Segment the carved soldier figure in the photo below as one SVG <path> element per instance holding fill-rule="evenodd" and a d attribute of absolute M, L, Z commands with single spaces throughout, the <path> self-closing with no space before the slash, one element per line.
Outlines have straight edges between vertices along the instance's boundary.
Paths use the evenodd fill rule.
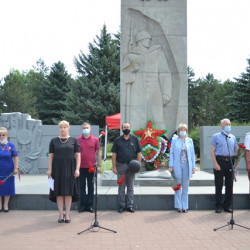
<path fill-rule="evenodd" d="M 158 128 L 164 128 L 163 110 L 163 106 L 168 104 L 171 99 L 171 93 L 172 89 L 171 76 L 167 61 L 160 45 L 154 45 L 150 46 L 151 39 L 152 39 L 149 33 L 145 31 L 139 31 L 136 36 L 136 45 L 129 53 L 125 55 L 122 64 L 122 82 L 126 87 L 126 114 L 125 119 L 129 121 L 133 120 L 133 128 L 140 128 L 140 124 L 146 124 L 148 119 L 152 119 Z"/>

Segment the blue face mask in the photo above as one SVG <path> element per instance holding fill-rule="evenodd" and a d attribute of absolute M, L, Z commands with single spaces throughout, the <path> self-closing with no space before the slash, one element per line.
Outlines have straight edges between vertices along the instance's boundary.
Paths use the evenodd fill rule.
<path fill-rule="evenodd" d="M 231 130 L 231 126 L 225 126 L 224 131 L 226 132 L 230 132 Z"/>
<path fill-rule="evenodd" d="M 179 133 L 180 137 L 185 137 L 186 135 L 186 131 L 180 131 Z"/>
<path fill-rule="evenodd" d="M 83 129 L 82 131 L 82 135 L 83 134 L 85 135 L 90 134 L 90 129 Z"/>
<path fill-rule="evenodd" d="M 0 140 L 1 145 L 2 144 L 6 142 L 7 140 L 7 138 L 3 139 L 5 140 Z"/>

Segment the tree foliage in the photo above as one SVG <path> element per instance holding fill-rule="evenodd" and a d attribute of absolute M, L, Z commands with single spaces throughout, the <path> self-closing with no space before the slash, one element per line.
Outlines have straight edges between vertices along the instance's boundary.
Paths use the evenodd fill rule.
<path fill-rule="evenodd" d="M 231 120 L 242 122 L 242 123 L 250 121 L 250 70 L 250 57 L 248 60 L 247 58 L 248 66 L 246 69 L 246 72 L 241 73 L 240 77 L 239 78 L 235 78 L 236 82 L 233 89 L 232 94 L 231 94 L 229 99 L 228 106 L 229 110 L 228 115 Z"/>
<path fill-rule="evenodd" d="M 72 83 L 70 87 L 70 91 L 67 95 L 67 110 L 64 112 L 65 118 L 73 124 L 78 124 L 84 121 L 88 121 L 93 124 L 99 125 L 100 127 L 104 127 L 105 123 L 105 117 L 116 113 L 120 111 L 120 46 L 120 35 L 118 34 L 113 38 L 111 34 L 107 32 L 106 26 L 104 24 L 100 36 L 96 36 L 94 43 L 89 43 L 89 54 L 86 55 L 81 51 L 78 58 L 74 57 L 74 62 L 78 75 L 79 75 L 75 82 Z"/>
<path fill-rule="evenodd" d="M 50 69 L 47 67 L 42 59 L 40 59 L 36 62 L 36 66 L 33 66 L 33 69 L 32 69 L 28 72 L 26 77 L 27 79 L 27 86 L 32 93 L 33 96 L 36 97 L 36 101 L 35 106 L 38 110 L 38 113 L 40 117 L 40 112 L 39 107 L 42 102 L 42 97 L 41 95 L 43 86 L 46 84 L 48 74 Z"/>
<path fill-rule="evenodd" d="M 52 65 L 51 70 L 44 84 L 41 89 L 41 96 L 42 102 L 38 105 L 39 109 L 39 115 L 40 119 L 42 119 L 44 124 L 56 124 L 63 119 L 63 114 L 61 113 L 67 109 L 66 103 L 66 95 L 73 80 L 66 70 L 64 64 L 60 61 Z"/>
<path fill-rule="evenodd" d="M 34 104 L 36 103 L 36 97 L 33 96 L 32 93 L 27 86 L 27 78 L 25 73 L 21 73 L 17 70 L 13 70 L 4 78 L 4 82 L 5 83 L 0 86 L 0 92 L 1 108 L 2 112 L 17 112 L 26 113 L 30 114 L 33 118 L 38 118 L 38 115 L 37 110 Z"/>
<path fill-rule="evenodd" d="M 209 74 L 204 78 L 200 78 L 195 81 L 194 78 L 194 72 L 188 67 L 188 87 L 189 91 L 188 95 L 189 121 L 189 127 L 208 126 L 217 125 L 219 120 L 225 118 L 228 110 L 227 101 L 227 96 L 231 93 L 234 83 L 228 80 L 223 83 L 214 78 L 213 74 Z"/>

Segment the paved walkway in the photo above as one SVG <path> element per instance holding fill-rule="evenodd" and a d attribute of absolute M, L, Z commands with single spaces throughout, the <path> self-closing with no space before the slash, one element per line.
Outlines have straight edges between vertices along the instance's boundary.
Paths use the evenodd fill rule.
<path fill-rule="evenodd" d="M 216 231 L 212 229 L 226 224 L 230 221 L 231 215 L 227 213 L 215 214 L 214 211 L 190 211 L 186 214 L 180 214 L 175 211 L 137 211 L 133 214 L 126 212 L 122 214 L 112 211 L 98 212 L 98 220 L 101 226 L 118 231 L 116 233 L 110 232 L 96 227 L 92 230 L 96 232 L 87 231 L 79 235 L 77 233 L 89 227 L 94 222 L 94 215 L 89 213 L 78 213 L 72 210 L 71 215 L 72 220 L 70 224 L 59 224 L 57 221 L 58 216 L 57 211 L 22 211 L 18 210 L 7 213 L 0 213 L 0 250 L 11 249 L 71 249 L 103 250 L 110 249 L 148 249 L 152 250 L 163 249 L 232 249 L 250 249 L 250 230 L 234 225 L 232 230 L 230 225 Z M 236 210 L 234 214 L 235 223 L 250 227 L 250 210 Z"/>

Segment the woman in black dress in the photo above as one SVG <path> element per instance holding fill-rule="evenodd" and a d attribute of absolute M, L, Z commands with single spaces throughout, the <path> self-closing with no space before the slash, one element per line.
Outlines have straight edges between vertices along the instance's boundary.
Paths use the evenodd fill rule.
<path fill-rule="evenodd" d="M 57 202 L 59 213 L 59 217 L 58 222 L 61 223 L 65 222 L 68 223 L 71 221 L 70 216 L 70 210 L 72 202 L 75 202 L 79 200 L 79 182 L 80 156 L 80 148 L 77 139 L 69 136 L 69 123 L 66 121 L 62 121 L 58 124 L 60 136 L 52 139 L 50 143 L 49 148 L 48 174 L 48 178 L 52 177 L 54 180 L 54 190 L 50 189 L 50 193 L 49 198 L 52 202 Z M 66 214 L 63 213 L 64 204 L 65 204 Z"/>

